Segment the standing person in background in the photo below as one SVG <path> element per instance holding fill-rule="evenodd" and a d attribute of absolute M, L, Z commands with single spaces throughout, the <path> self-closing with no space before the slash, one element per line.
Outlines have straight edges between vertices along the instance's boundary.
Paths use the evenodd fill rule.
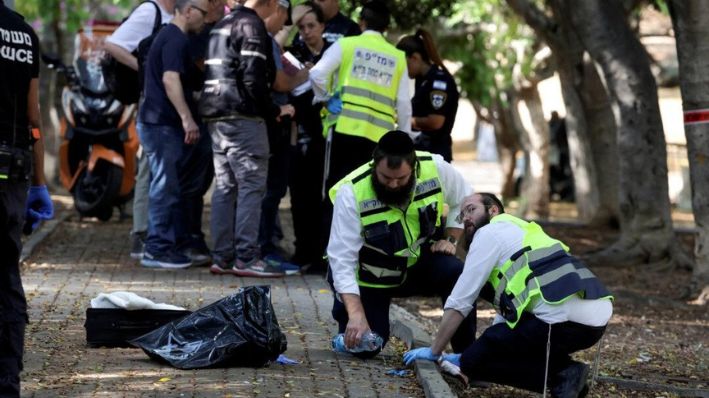
<path fill-rule="evenodd" d="M 340 10 L 339 0 L 313 0 L 321 8 L 325 21 L 325 28 L 323 34 L 323 39 L 330 44 L 331 44 L 343 37 L 355 36 L 360 34 L 362 30 L 358 24 L 343 14 Z"/>
<path fill-rule="evenodd" d="M 380 138 L 388 131 L 397 129 L 410 132 L 411 105 L 408 87 L 409 81 L 406 72 L 405 54 L 386 41 L 383 34 L 390 24 L 390 12 L 384 3 L 374 0 L 364 4 L 360 16 L 360 25 L 364 31 L 361 35 L 342 38 L 330 46 L 321 59 L 310 71 L 310 78 L 315 96 L 314 101 L 327 103 L 328 114 L 324 123 L 327 137 L 325 161 L 325 186 L 326 191 L 355 168 L 371 159 L 371 154 Z M 323 251 L 327 243 L 332 213 L 332 204 L 325 199 L 323 207 L 323 234 L 321 241 Z"/>
<path fill-rule="evenodd" d="M 192 89 L 192 100 L 188 102 L 192 114 L 200 130 L 199 140 L 193 145 L 184 145 L 179 175 L 180 181 L 180 211 L 184 218 L 183 228 L 178 232 L 177 243 L 180 252 L 191 259 L 194 266 L 200 266 L 209 265 L 211 261 L 210 252 L 205 240 L 205 236 L 202 230 L 202 216 L 204 205 L 203 198 L 210 186 L 214 176 L 212 145 L 207 127 L 199 115 L 197 108 L 198 95 L 204 85 L 204 62 L 211 30 L 224 15 L 225 0 L 210 0 L 203 28 L 198 32 L 189 34 L 189 53 L 193 62 L 188 68 L 187 77 L 190 81 L 189 85 Z"/>
<path fill-rule="evenodd" d="M 295 274 L 299 272 L 299 267 L 286 261 L 282 254 L 282 250 L 278 246 L 278 234 L 280 227 L 278 210 L 280 201 L 287 194 L 289 170 L 289 147 L 292 125 L 291 117 L 284 117 L 279 120 L 267 120 L 270 152 L 266 193 L 263 200 L 259 232 L 259 244 L 263 260 L 267 263 L 282 270 L 287 274 Z M 289 101 L 288 92 L 308 79 L 308 70 L 304 69 L 291 76 L 285 73 L 281 59 L 282 53 L 281 48 L 273 37 L 287 25 L 292 25 L 290 4 L 289 0 L 278 0 L 278 10 L 265 19 L 265 26 L 272 41 L 274 62 L 276 67 L 276 75 L 272 88 L 271 96 L 275 105 L 287 105 Z"/>
<path fill-rule="evenodd" d="M 423 29 L 418 29 L 415 34 L 403 37 L 397 45 L 397 49 L 405 52 L 409 77 L 415 80 L 415 92 L 412 101 L 412 111 L 411 126 L 412 130 L 421 132 L 416 141 L 416 149 L 439 154 L 448 162 L 452 162 L 452 140 L 451 135 L 458 107 L 459 93 L 455 81 L 443 63 L 439 55 L 430 33 Z"/>
<path fill-rule="evenodd" d="M 355 36 L 361 33 L 359 25 L 343 14 L 340 10 L 339 0 L 317 0 L 312 2 L 319 7 L 323 14 L 325 26 L 322 35 L 323 39 L 329 44 L 331 44 L 343 37 Z M 275 38 L 281 43 L 285 44 L 291 38 L 290 29 L 285 29 Z M 293 38 L 292 45 L 302 44 L 302 37 L 297 35 Z"/>
<path fill-rule="evenodd" d="M 193 145 L 199 141 L 199 130 L 190 109 L 194 109 L 192 93 L 193 89 L 187 76 L 193 63 L 190 57 L 188 33 L 198 32 L 202 27 L 207 14 L 208 0 L 176 0 L 176 17 L 155 38 L 151 46 L 146 64 L 144 101 L 139 111 L 138 122 L 140 138 L 150 166 L 149 214 L 148 231 L 141 265 L 153 268 L 183 268 L 191 266 L 191 259 L 178 251 L 177 242 L 180 231 L 184 231 L 184 219 L 180 213 L 181 189 L 179 176 L 184 144 Z"/>
<path fill-rule="evenodd" d="M 216 182 L 212 199 L 211 230 L 214 243 L 211 272 L 220 274 L 227 273 L 243 276 L 277 277 L 285 275 L 283 271 L 264 262 L 261 257 L 258 242 L 258 227 L 261 215 L 261 206 L 267 183 L 269 147 L 266 120 L 294 115 L 294 108 L 289 105 L 279 106 L 273 103 L 270 94 L 270 87 L 276 76 L 272 43 L 263 21 L 277 10 L 279 0 L 247 0 L 244 5 L 238 5 L 216 25 L 210 38 L 206 63 L 206 79 L 200 102 L 200 112 L 207 124 L 213 142 L 214 162 Z"/>
<path fill-rule="evenodd" d="M 291 95 L 291 102 L 296 110 L 297 137 L 291 148 L 291 159 L 289 183 L 295 240 L 295 252 L 291 261 L 296 264 L 307 267 L 322 261 L 322 253 L 320 247 L 322 183 L 325 142 L 322 133 L 321 110 L 323 106 L 319 103 L 312 104 L 314 96 L 312 88 L 299 95 Z M 287 50 L 308 69 L 318 62 L 330 44 L 323 39 L 325 24 L 324 16 L 318 5 L 310 0 L 295 7 L 293 13 L 293 21 L 299 32 L 299 39 Z"/>
<path fill-rule="evenodd" d="M 116 30 L 106 39 L 105 50 L 117 61 L 138 72 L 138 61 L 134 53 L 141 41 L 152 34 L 158 10 L 159 10 L 161 24 L 168 24 L 174 16 L 175 0 L 151 0 L 140 4 Z M 138 170 L 133 199 L 133 224 L 131 234 L 131 246 L 130 253 L 131 257 L 138 260 L 142 258 L 148 227 L 148 203 L 150 176 L 147 158 L 142 151 L 138 163 Z"/>
<path fill-rule="evenodd" d="M 0 27 L 6 35 L 0 35 L 0 46 L 3 50 L 0 60 L 0 75 L 5 76 L 0 82 L 0 391 L 0 397 L 20 397 L 20 372 L 23 368 L 24 332 L 28 320 L 26 299 L 20 276 L 19 260 L 22 249 L 21 234 L 25 222 L 33 229 L 39 226 L 39 221 L 53 218 L 53 206 L 47 190 L 44 172 L 44 147 L 40 129 L 39 92 L 39 41 L 35 33 L 22 17 L 8 8 L 0 1 Z M 30 187 L 28 182 L 32 162 L 34 166 Z"/>

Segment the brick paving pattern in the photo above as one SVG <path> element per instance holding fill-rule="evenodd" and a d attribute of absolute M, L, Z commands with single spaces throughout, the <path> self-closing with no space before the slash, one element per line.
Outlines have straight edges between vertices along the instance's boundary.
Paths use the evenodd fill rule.
<path fill-rule="evenodd" d="M 332 293 L 322 276 L 297 276 L 271 280 L 211 275 L 205 267 L 177 271 L 144 269 L 128 256 L 130 220 L 104 223 L 80 219 L 74 214 L 55 230 L 35 251 L 24 268 L 23 280 L 29 304 L 30 320 L 26 335 L 25 371 L 22 376 L 23 397 L 127 397 L 150 396 L 216 397 L 419 397 L 424 395 L 414 378 L 402 378 L 385 375 L 387 370 L 401 366 L 400 356 L 390 346 L 376 359 L 365 361 L 330 351 L 330 339 L 338 329 L 330 314 Z M 273 364 L 265 368 L 227 368 L 183 371 L 152 361 L 140 349 L 120 348 L 88 348 L 83 325 L 90 299 L 102 292 L 130 291 L 158 302 L 166 302 L 194 310 L 230 294 L 240 287 L 255 284 L 271 284 L 273 304 L 281 327 L 288 339 L 287 357 L 301 361 L 300 365 Z"/>

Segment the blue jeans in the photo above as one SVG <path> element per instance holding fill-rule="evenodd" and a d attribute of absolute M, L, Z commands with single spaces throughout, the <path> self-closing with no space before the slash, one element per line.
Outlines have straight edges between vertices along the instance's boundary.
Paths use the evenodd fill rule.
<path fill-rule="evenodd" d="M 178 171 L 182 157 L 184 137 L 183 129 L 170 126 L 139 123 L 139 133 L 144 152 L 147 156 L 151 175 L 149 192 L 148 215 L 148 234 L 145 245 L 145 250 L 153 255 L 160 255 L 175 250 L 176 240 L 176 231 L 180 230 L 179 224 L 183 221 L 179 214 L 180 192 L 179 175 Z"/>

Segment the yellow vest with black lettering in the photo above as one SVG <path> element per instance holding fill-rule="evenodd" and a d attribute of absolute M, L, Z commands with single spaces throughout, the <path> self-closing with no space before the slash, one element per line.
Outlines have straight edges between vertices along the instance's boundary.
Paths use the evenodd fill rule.
<path fill-rule="evenodd" d="M 604 298 L 612 299 L 611 295 L 597 277 L 579 260 L 568 253 L 568 246 L 561 242 L 548 236 L 537 223 L 525 221 L 516 217 L 503 213 L 492 218 L 489 223 L 510 222 L 524 230 L 523 248 L 502 264 L 494 267 L 480 295 L 491 302 L 495 308 L 505 319 L 510 328 L 514 328 L 524 311 L 531 311 L 532 300 L 538 297 L 548 304 L 560 304 L 574 296 L 590 300 Z"/>
<path fill-rule="evenodd" d="M 323 123 L 325 135 L 330 126 L 335 125 L 335 130 L 339 133 L 361 137 L 377 142 L 387 132 L 395 129 L 397 117 L 396 110 L 397 95 L 401 79 L 406 70 L 405 54 L 386 41 L 381 34 L 364 34 L 357 36 L 345 37 L 337 41 L 342 50 L 342 61 L 339 69 L 337 85 L 335 91 L 340 93 L 343 106 L 339 114 L 328 114 Z"/>
<path fill-rule="evenodd" d="M 364 242 L 359 252 L 359 264 L 356 270 L 358 285 L 377 288 L 391 288 L 399 286 L 405 281 L 407 269 L 418 261 L 421 251 L 420 246 L 430 239 L 441 222 L 444 200 L 437 168 L 429 153 L 417 152 L 419 167 L 410 204 L 404 209 L 389 206 L 379 201 L 372 186 L 372 164 L 368 163 L 355 170 L 332 187 L 329 192 L 330 199 L 334 202 L 338 189 L 345 184 L 351 184 L 359 211 Z"/>

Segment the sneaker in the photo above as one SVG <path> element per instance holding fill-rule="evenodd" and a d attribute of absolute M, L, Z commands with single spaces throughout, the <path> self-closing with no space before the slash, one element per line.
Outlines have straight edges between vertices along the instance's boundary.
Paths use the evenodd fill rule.
<path fill-rule="evenodd" d="M 203 252 L 197 249 L 193 248 L 189 248 L 182 251 L 182 254 L 190 259 L 192 263 L 192 266 L 208 266 L 212 264 L 212 259 L 208 252 Z"/>
<path fill-rule="evenodd" d="M 139 260 L 143 257 L 145 240 L 146 238 L 147 232 L 143 231 L 144 232 L 131 232 L 130 236 L 131 238 L 131 245 L 130 256 L 134 259 Z"/>
<path fill-rule="evenodd" d="M 236 263 L 232 269 L 234 274 L 239 276 L 256 277 L 281 277 L 285 275 L 285 272 L 279 268 L 269 264 L 257 257 L 255 257 L 248 261 L 237 259 Z"/>
<path fill-rule="evenodd" d="M 298 265 L 288 262 L 280 256 L 276 254 L 269 254 L 263 258 L 263 261 L 270 265 L 283 271 L 287 275 L 300 275 L 300 268 Z"/>
<path fill-rule="evenodd" d="M 190 258 L 176 252 L 172 253 L 169 252 L 161 255 L 154 255 L 147 251 L 145 251 L 141 260 L 141 265 L 148 268 L 182 269 L 187 268 L 192 264 Z"/>
<path fill-rule="evenodd" d="M 214 274 L 235 274 L 234 269 L 234 260 L 228 261 L 223 260 L 218 258 L 214 258 L 210 267 L 210 272 Z"/>

